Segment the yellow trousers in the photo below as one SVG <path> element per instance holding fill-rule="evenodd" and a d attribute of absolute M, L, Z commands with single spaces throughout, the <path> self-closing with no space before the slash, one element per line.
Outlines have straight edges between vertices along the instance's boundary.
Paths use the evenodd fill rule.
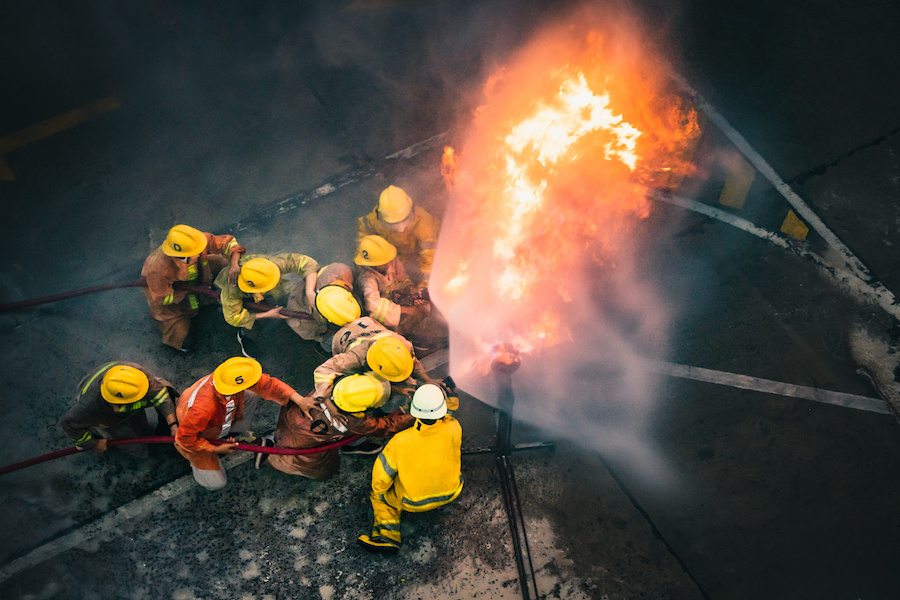
<path fill-rule="evenodd" d="M 374 514 L 374 521 L 371 538 L 375 540 L 379 538 L 392 541 L 399 545 L 401 541 L 400 522 L 401 511 L 405 510 L 412 512 L 425 512 L 452 502 L 460 493 L 462 486 L 451 496 L 441 501 L 428 503 L 428 508 L 421 510 L 410 510 L 410 506 L 404 506 L 402 498 L 397 492 L 397 485 L 393 485 L 387 492 L 380 494 L 372 493 L 370 497 Z"/>

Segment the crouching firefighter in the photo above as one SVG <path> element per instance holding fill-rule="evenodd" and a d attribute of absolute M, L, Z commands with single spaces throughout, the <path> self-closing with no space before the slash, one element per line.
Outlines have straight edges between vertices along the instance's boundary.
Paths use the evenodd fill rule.
<path fill-rule="evenodd" d="M 332 263 L 318 270 L 315 281 L 313 305 L 301 288 L 305 282 L 299 282 L 288 300 L 286 309 L 310 316 L 306 319 L 296 318 L 289 318 L 287 324 L 303 339 L 317 341 L 327 353 L 331 354 L 331 338 L 338 329 L 361 316 L 361 308 L 353 293 L 353 275 L 349 266 L 341 263 Z"/>
<path fill-rule="evenodd" d="M 213 373 L 197 381 L 180 396 L 177 403 L 177 412 L 179 424 L 175 439 L 175 448 L 190 462 L 193 475 L 198 484 L 209 490 L 219 490 L 227 485 L 227 474 L 218 456 L 234 453 L 236 444 L 234 434 L 241 432 L 248 432 L 256 405 L 260 397 L 277 403 L 283 406 L 291 402 L 299 406 L 301 410 L 308 410 L 311 403 L 287 384 L 262 372 L 261 364 L 254 359 L 245 357 L 233 357 L 218 366 Z M 215 445 L 211 440 L 225 440 L 223 444 Z"/>
<path fill-rule="evenodd" d="M 385 415 L 378 410 L 391 396 L 391 386 L 389 382 L 371 372 L 344 376 L 336 382 L 329 398 L 315 398 L 316 405 L 311 408 L 307 417 L 298 406 L 286 405 L 280 412 L 275 431 L 275 446 L 282 448 L 308 448 L 339 441 L 353 435 L 386 437 L 410 427 L 415 421 L 414 417 L 399 411 Z M 317 480 L 325 480 L 337 473 L 340 463 L 340 454 L 338 448 L 322 452 L 302 455 L 258 455 L 257 468 L 263 460 L 273 468 L 289 474 L 302 476 Z"/>
<path fill-rule="evenodd" d="M 177 394 L 171 383 L 154 375 L 140 365 L 127 362 L 110 362 L 90 372 L 76 387 L 76 402 L 62 418 L 59 424 L 77 448 L 102 453 L 107 450 L 107 440 L 115 440 L 149 436 L 153 434 L 146 415 L 146 409 L 153 407 L 158 414 L 158 430 L 174 435 L 177 427 L 173 394 Z M 147 445 L 124 445 L 118 448 L 124 454 L 137 458 L 145 458 L 149 455 Z"/>
<path fill-rule="evenodd" d="M 236 284 L 240 272 L 239 261 L 246 250 L 230 235 L 214 235 L 183 224 L 171 228 L 163 244 L 147 257 L 140 275 L 146 279 L 146 287 L 142 288 L 148 302 L 150 319 L 161 332 L 163 344 L 186 353 L 196 345 L 196 334 L 190 323 L 199 313 L 202 300 L 195 295 L 175 288 L 175 283 L 184 282 L 194 286 L 209 286 L 217 275 L 224 270 L 224 277 Z"/>
<path fill-rule="evenodd" d="M 402 511 L 417 512 L 428 511 L 453 501 L 459 494 L 463 486 L 461 471 L 461 427 L 457 420 L 447 414 L 447 397 L 440 385 L 426 384 L 418 388 L 414 394 L 409 413 L 417 419 L 414 426 L 395 435 L 380 453 L 373 467 L 371 501 L 374 513 L 374 522 L 371 535 L 361 535 L 357 542 L 368 551 L 395 555 L 401 546 L 400 517 Z"/>

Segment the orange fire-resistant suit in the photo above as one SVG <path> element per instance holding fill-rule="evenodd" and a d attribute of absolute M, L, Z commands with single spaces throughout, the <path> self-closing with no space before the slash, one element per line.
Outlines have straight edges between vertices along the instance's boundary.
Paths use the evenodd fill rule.
<path fill-rule="evenodd" d="M 366 358 L 369 347 L 379 338 L 392 335 L 398 338 L 410 352 L 413 357 L 414 365 L 411 377 L 420 381 L 429 381 L 428 375 L 415 355 L 413 346 L 404 338 L 395 332 L 389 330 L 369 317 L 362 317 L 344 326 L 334 335 L 332 343 L 332 357 L 327 360 L 314 370 L 313 379 L 316 396 L 322 398 L 330 397 L 334 381 L 341 376 L 357 373 L 362 373 L 370 370 Z"/>
<path fill-rule="evenodd" d="M 190 327 L 190 319 L 197 315 L 200 303 L 197 297 L 184 291 L 175 290 L 173 286 L 176 281 L 183 281 L 193 285 L 210 285 L 216 272 L 224 271 L 227 280 L 227 265 L 232 253 L 245 251 L 231 235 L 215 235 L 206 232 L 207 246 L 199 256 L 189 258 L 187 264 L 181 259 L 164 254 L 161 246 L 148 256 L 143 266 L 141 274 L 147 281 L 143 291 L 147 299 L 151 319 L 163 335 L 163 343 L 177 349 L 181 348 Z"/>
<path fill-rule="evenodd" d="M 320 398 L 317 407 L 310 410 L 312 420 L 308 419 L 295 403 L 290 403 L 281 409 L 275 431 L 275 446 L 282 448 L 307 448 L 338 441 L 353 434 L 385 437 L 410 427 L 415 420 L 411 415 L 396 412 L 384 416 L 377 411 L 349 413 L 339 410 L 330 399 Z M 340 460 L 339 449 L 333 449 L 328 451 L 305 455 L 270 455 L 266 463 L 285 473 L 304 476 L 317 480 L 327 479 L 338 471 Z"/>
<path fill-rule="evenodd" d="M 300 312 L 311 315 L 313 319 L 290 318 L 286 323 L 305 340 L 322 341 L 337 330 L 336 326 L 332 325 L 323 318 L 315 306 L 310 306 L 305 291 L 305 283 L 302 281 L 297 283 L 286 305 L 287 310 Z M 353 273 L 348 265 L 341 263 L 332 263 L 318 270 L 315 285 L 315 291 L 317 292 L 327 285 L 336 284 L 341 284 L 349 290 L 353 291 Z"/>
<path fill-rule="evenodd" d="M 401 511 L 418 512 L 428 511 L 453 501 L 463 489 L 463 479 L 461 473 L 461 427 L 457 420 L 447 415 L 430 426 L 418 421 L 412 427 L 395 435 L 378 456 L 373 467 L 371 501 L 374 513 L 374 522 L 371 538 L 376 541 L 389 541 L 397 545 L 401 543 L 400 521 Z"/>
<path fill-rule="evenodd" d="M 228 438 L 233 426 L 244 418 L 245 395 L 249 392 L 284 406 L 295 392 L 293 388 L 278 379 L 263 373 L 259 381 L 254 385 L 233 395 L 227 396 L 221 394 L 214 387 L 212 374 L 199 380 L 181 394 L 177 402 L 176 412 L 179 424 L 175 440 L 175 446 L 179 453 L 187 459 L 195 469 L 212 471 L 221 470 L 219 456 L 212 451 L 215 447 L 209 440 Z"/>
<path fill-rule="evenodd" d="M 397 232 L 390 225 L 378 220 L 377 206 L 372 212 L 358 220 L 358 241 L 368 235 L 379 235 L 396 247 L 399 259 L 421 288 L 427 287 L 431 272 L 440 228 L 440 221 L 421 207 L 415 205 L 410 216 L 411 221 L 403 232 Z"/>
<path fill-rule="evenodd" d="M 272 298 L 273 302 L 282 303 L 288 300 L 288 289 L 294 284 L 285 279 L 284 275 L 293 274 L 299 275 L 303 279 L 319 270 L 319 265 L 312 257 L 295 253 L 283 253 L 275 255 L 246 255 L 240 260 L 241 265 L 254 258 L 265 258 L 275 264 L 280 270 L 282 277 L 277 286 L 263 295 Z M 253 299 L 253 294 L 248 294 L 240 290 L 239 286 L 229 283 L 227 271 L 221 271 L 215 280 L 215 286 L 221 291 L 220 300 L 225 321 L 232 326 L 252 329 L 257 315 L 244 308 L 244 300 Z M 265 298 L 259 298 L 254 301 L 260 302 Z"/>

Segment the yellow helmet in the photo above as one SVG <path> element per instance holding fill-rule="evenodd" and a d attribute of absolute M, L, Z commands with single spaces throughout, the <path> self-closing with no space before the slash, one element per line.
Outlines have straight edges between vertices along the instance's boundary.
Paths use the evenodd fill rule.
<path fill-rule="evenodd" d="M 349 290 L 339 284 L 329 284 L 320 289 L 315 295 L 315 307 L 325 320 L 340 327 L 360 317 L 361 313 L 360 305 Z"/>
<path fill-rule="evenodd" d="M 402 221 L 408 217 L 412 210 L 413 204 L 412 200 L 404 190 L 398 187 L 391 185 L 380 194 L 377 210 L 379 218 L 383 221 L 390 224 L 394 224 Z"/>
<path fill-rule="evenodd" d="M 190 226 L 181 224 L 177 225 L 170 229 L 165 240 L 162 245 L 163 253 L 169 256 L 176 257 L 187 257 L 199 255 L 206 247 L 208 242 L 206 235 L 202 232 Z"/>
<path fill-rule="evenodd" d="M 100 385 L 101 396 L 108 402 L 114 404 L 129 404 L 142 399 L 149 389 L 149 381 L 146 375 L 138 369 L 125 365 L 116 365 L 107 370 Z"/>
<path fill-rule="evenodd" d="M 257 257 L 249 260 L 242 265 L 240 275 L 238 279 L 238 286 L 241 291 L 248 293 L 264 293 L 273 289 L 279 283 L 281 276 L 281 272 L 278 266 L 268 259 Z"/>
<path fill-rule="evenodd" d="M 354 260 L 357 265 L 370 266 L 380 266 L 386 264 L 395 258 L 397 253 L 396 247 L 381 236 L 373 235 L 369 235 L 364 237 L 360 240 Z"/>
<path fill-rule="evenodd" d="M 342 377 L 335 385 L 332 392 L 332 398 L 336 406 L 345 412 L 354 413 L 362 412 L 370 408 L 376 408 L 382 405 L 391 397 L 391 387 L 389 382 L 371 372 L 363 374 L 355 374 Z"/>
<path fill-rule="evenodd" d="M 235 394 L 256 384 L 261 379 L 262 371 L 260 363 L 254 359 L 246 357 L 232 357 L 221 364 L 213 371 L 213 381 L 215 389 L 220 393 L 227 396 Z"/>
<path fill-rule="evenodd" d="M 368 366 L 377 374 L 392 382 L 398 382 L 403 381 L 411 375 L 414 365 L 414 359 L 407 347 L 396 337 L 391 335 L 377 339 L 368 349 L 366 359 Z"/>

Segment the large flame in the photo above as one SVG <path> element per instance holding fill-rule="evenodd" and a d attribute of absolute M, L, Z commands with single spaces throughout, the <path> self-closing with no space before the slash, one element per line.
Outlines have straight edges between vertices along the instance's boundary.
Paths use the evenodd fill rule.
<path fill-rule="evenodd" d="M 447 224 L 450 230 L 442 234 L 431 291 L 453 327 L 474 331 L 474 344 L 486 353 L 499 342 L 513 343 L 521 353 L 570 339 L 566 318 L 573 282 L 585 257 L 614 268 L 617 254 L 637 220 L 649 215 L 648 191 L 692 169 L 684 158 L 688 144 L 700 134 L 695 112 L 689 104 L 670 92 L 665 74 L 635 42 L 616 40 L 615 44 L 598 31 L 579 32 L 577 27 L 549 33 L 524 50 L 511 64 L 495 73 L 484 86 L 485 103 L 479 107 L 459 151 L 446 147 L 441 171 L 453 197 Z M 477 364 L 490 362 L 476 357 Z"/>

